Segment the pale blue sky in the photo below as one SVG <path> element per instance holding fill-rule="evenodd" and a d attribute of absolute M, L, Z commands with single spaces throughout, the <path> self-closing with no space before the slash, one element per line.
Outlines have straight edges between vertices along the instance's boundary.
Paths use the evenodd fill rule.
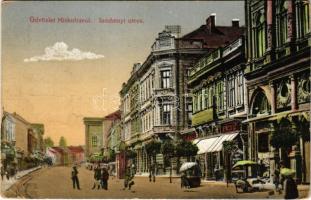
<path fill-rule="evenodd" d="M 56 142 L 62 134 L 69 139 L 68 144 L 84 144 L 84 130 L 82 118 L 86 116 L 102 116 L 117 109 L 119 104 L 118 93 L 123 82 L 128 79 L 133 63 L 138 62 L 143 62 L 150 52 L 150 48 L 155 38 L 163 29 L 165 25 L 181 25 L 183 35 L 205 23 L 206 18 L 212 13 L 216 13 L 216 25 L 231 25 L 231 19 L 240 18 L 240 24 L 244 26 L 244 1 L 238 1 L 153 2 L 53 2 L 11 2 L 2 4 L 2 81 L 3 85 L 2 94 L 4 107 L 7 111 L 19 113 L 31 122 L 40 122 L 46 125 L 46 135 L 51 136 Z M 44 49 L 48 46 L 52 46 L 57 42 L 65 42 L 69 47 L 104 55 L 105 59 L 76 61 L 23 62 L 24 59 L 44 54 Z M 29 23 L 29 16 L 42 17 L 89 17 L 95 22 L 90 24 L 67 24 Z M 103 24 L 96 23 L 99 17 L 104 18 L 110 17 L 117 18 L 134 18 L 143 19 L 144 23 L 135 25 Z M 106 102 L 105 108 L 94 106 L 94 99 L 101 95 L 105 87 Z"/>

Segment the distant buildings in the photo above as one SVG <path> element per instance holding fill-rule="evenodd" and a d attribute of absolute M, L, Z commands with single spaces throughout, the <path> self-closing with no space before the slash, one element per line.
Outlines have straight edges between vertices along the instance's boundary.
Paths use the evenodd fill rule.
<path fill-rule="evenodd" d="M 82 146 L 70 146 L 66 147 L 50 147 L 46 149 L 46 155 L 52 159 L 52 164 L 55 165 L 68 165 L 81 164 L 85 159 L 84 150 Z"/>
<path fill-rule="evenodd" d="M 104 156 L 108 156 L 107 153 L 109 151 L 108 140 L 108 136 L 111 128 L 115 120 L 118 120 L 120 117 L 119 111 L 110 114 L 102 118 L 94 118 L 90 117 L 88 118 L 84 118 L 85 130 L 85 153 L 86 159 L 90 159 L 93 153 L 94 154 L 101 153 L 103 157 Z"/>

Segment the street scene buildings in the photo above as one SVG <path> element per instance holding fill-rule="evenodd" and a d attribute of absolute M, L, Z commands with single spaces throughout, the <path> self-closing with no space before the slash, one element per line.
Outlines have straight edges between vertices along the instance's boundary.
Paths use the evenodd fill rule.
<path fill-rule="evenodd" d="M 53 173 L 72 180 L 74 190 L 76 178 L 86 198 L 250 198 L 304 198 L 309 195 L 310 177 L 310 60 L 311 35 L 310 30 L 310 2 L 303 0 L 278 0 L 272 1 L 246 0 L 243 7 L 245 24 L 241 25 L 240 19 L 234 18 L 225 26 L 217 23 L 218 13 L 209 13 L 201 26 L 192 29 L 186 33 L 182 33 L 182 22 L 178 25 L 165 25 L 158 33 L 151 44 L 137 42 L 137 45 L 150 46 L 143 61 L 133 61 L 129 75 L 119 87 L 117 108 L 109 109 L 98 116 L 85 115 L 79 118 L 84 130 L 84 145 L 67 145 L 64 140 L 57 145 L 45 141 L 45 125 L 41 123 L 30 123 L 17 113 L 3 111 L 1 129 L 1 175 L 14 168 L 15 174 L 38 167 L 43 169 L 31 173 L 40 175 L 30 183 L 45 185 L 44 177 L 48 177 Z M 57 193 L 51 194 L 43 189 L 38 191 L 30 185 L 28 190 L 34 193 L 23 194 L 18 197 L 41 198 L 82 198 L 76 194 Z M 109 189 L 112 195 L 92 191 L 103 187 L 103 174 L 106 169 L 110 176 Z M 137 194 L 127 193 L 123 196 L 131 187 L 137 188 Z M 193 191 L 193 194 L 184 194 L 174 190 L 181 187 L 181 191 Z M 14 197 L 13 193 L 7 192 L 6 196 Z M 225 192 L 217 194 L 216 189 Z M 48 169 L 42 166 L 53 166 Z M 59 185 L 53 180 L 54 185 Z"/>

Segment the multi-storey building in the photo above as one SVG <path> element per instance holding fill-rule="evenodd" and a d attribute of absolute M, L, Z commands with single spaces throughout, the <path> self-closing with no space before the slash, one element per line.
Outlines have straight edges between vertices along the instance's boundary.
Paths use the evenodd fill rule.
<path fill-rule="evenodd" d="M 43 124 L 32 124 L 23 118 L 23 117 L 16 113 L 11 113 L 5 112 L 2 119 L 1 138 L 2 147 L 1 151 L 6 153 L 2 155 L 2 160 L 5 166 L 12 164 L 17 164 L 17 170 L 23 169 L 28 167 L 26 161 L 25 163 L 25 158 L 28 157 L 36 151 L 42 156 L 44 155 L 43 148 L 43 142 L 42 135 L 44 131 Z"/>
<path fill-rule="evenodd" d="M 269 166 L 267 169 L 270 175 L 274 175 L 274 170 L 279 167 L 281 160 L 286 167 L 293 168 L 296 172 L 295 178 L 300 182 L 310 182 L 310 118 L 309 116 L 310 102 L 310 11 L 309 1 L 303 0 L 282 0 L 270 1 L 248 0 L 245 4 L 246 21 L 247 29 L 247 54 L 248 60 L 245 74 L 247 86 L 248 120 L 244 122 L 249 123 L 249 159 L 262 162 Z"/>
<path fill-rule="evenodd" d="M 15 134 L 16 136 L 15 125 L 15 120 L 12 114 L 8 113 L 9 112 L 4 112 L 2 117 L 1 130 L 1 153 L 2 151 L 1 158 L 1 162 L 5 169 L 14 161 L 15 157 L 15 145 L 16 141 Z"/>
<path fill-rule="evenodd" d="M 101 152 L 101 150 L 103 146 L 103 118 L 88 117 L 83 119 L 84 120 L 85 128 L 85 158 L 88 159 L 95 153 Z"/>
<path fill-rule="evenodd" d="M 198 155 L 202 168 L 203 173 L 206 178 L 211 178 L 222 179 L 227 171 L 231 169 L 231 164 L 232 160 L 226 160 L 223 148 L 223 141 L 236 141 L 236 154 L 241 154 L 240 157 L 243 158 L 243 138 L 239 137 L 244 133 L 241 125 L 242 119 L 246 119 L 245 90 L 244 72 L 245 64 L 245 51 L 244 38 L 241 34 L 240 37 L 236 38 L 232 43 L 224 47 L 218 48 L 205 56 L 198 61 L 191 70 L 188 84 L 193 96 L 193 103 L 192 126 L 195 128 L 198 138 L 193 141 L 199 148 Z"/>
<path fill-rule="evenodd" d="M 189 90 L 187 86 L 187 82 L 191 67 L 201 57 L 206 53 L 228 42 L 232 41 L 232 37 L 240 34 L 244 30 L 235 23 L 233 27 L 215 26 L 215 15 L 211 15 L 206 21 L 206 24 L 191 32 L 182 37 L 178 37 L 180 28 L 177 26 L 167 26 L 167 29 L 160 33 L 151 48 L 151 52 L 142 65 L 135 64 L 130 79 L 124 84 L 120 93 L 121 97 L 121 102 L 123 131 L 125 142 L 137 151 L 136 165 L 139 173 L 147 172 L 149 165 L 144 147 L 149 142 L 154 138 L 161 141 L 166 140 L 177 139 L 183 131 L 191 126 L 191 116 L 192 108 L 191 96 L 185 95 Z M 157 162 L 158 170 L 164 168 L 163 163 Z"/>

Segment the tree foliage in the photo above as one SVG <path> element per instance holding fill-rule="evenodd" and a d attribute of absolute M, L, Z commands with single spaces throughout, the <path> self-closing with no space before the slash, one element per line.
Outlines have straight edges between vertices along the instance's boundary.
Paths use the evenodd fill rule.
<path fill-rule="evenodd" d="M 236 143 L 233 141 L 224 141 L 223 143 L 223 147 L 225 152 L 230 154 L 231 153 L 236 149 Z"/>
<path fill-rule="evenodd" d="M 61 136 L 59 142 L 59 146 L 62 147 L 66 147 L 67 146 L 67 142 L 64 136 Z"/>
<path fill-rule="evenodd" d="M 49 137 L 48 137 L 44 139 L 44 143 L 45 147 L 53 147 L 54 145 L 54 141 Z"/>
<path fill-rule="evenodd" d="M 159 153 L 160 153 L 161 147 L 161 143 L 157 141 L 154 140 L 150 142 L 151 143 L 146 144 L 145 148 L 148 155 L 150 156 L 154 156 Z"/>
<path fill-rule="evenodd" d="M 181 141 L 177 143 L 175 153 L 177 157 L 181 157 L 186 156 L 184 157 L 189 157 L 197 155 L 198 150 L 199 150 L 197 146 L 188 141 Z"/>
<path fill-rule="evenodd" d="M 128 149 L 126 151 L 126 157 L 131 159 L 136 157 L 137 155 L 137 154 L 134 150 Z"/>
<path fill-rule="evenodd" d="M 161 146 L 161 152 L 164 156 L 169 157 L 171 157 L 175 155 L 175 146 L 172 141 L 168 140 L 166 141 L 164 141 Z"/>
<path fill-rule="evenodd" d="M 116 157 L 116 153 L 115 152 L 113 149 L 110 149 L 109 152 L 109 161 L 111 162 L 115 161 Z"/>
<path fill-rule="evenodd" d="M 277 149 L 281 148 L 285 148 L 285 149 L 289 148 L 294 145 L 296 144 L 297 140 L 297 133 L 293 130 L 287 129 L 286 131 L 285 129 L 281 131 L 280 130 L 273 133 L 271 138 L 270 143 L 273 147 Z"/>

